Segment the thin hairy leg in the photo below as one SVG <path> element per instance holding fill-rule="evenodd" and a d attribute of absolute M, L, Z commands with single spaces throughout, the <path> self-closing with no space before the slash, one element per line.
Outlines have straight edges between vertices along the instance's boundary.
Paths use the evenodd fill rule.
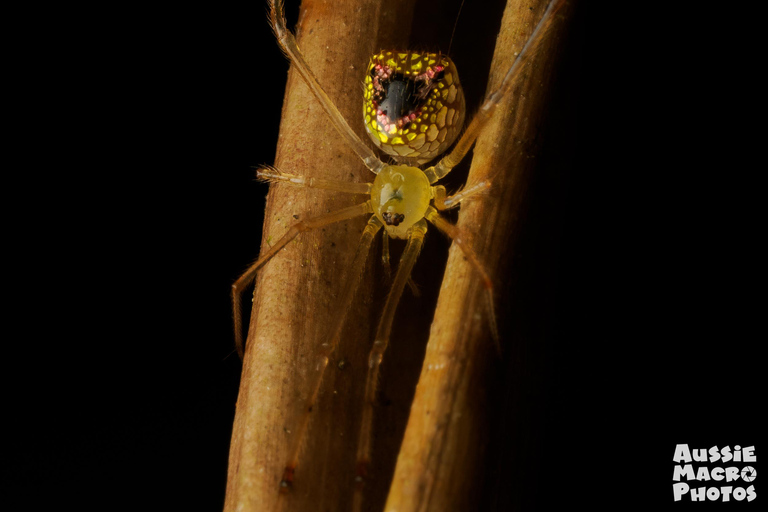
<path fill-rule="evenodd" d="M 370 201 L 357 205 L 314 217 L 307 218 L 296 223 L 271 247 L 252 264 L 233 284 L 231 296 L 232 300 L 234 328 L 236 349 L 242 359 L 244 353 L 244 347 L 242 333 L 242 322 L 241 299 L 243 290 L 254 280 L 257 271 L 300 233 L 312 229 L 372 212 Z"/>
<path fill-rule="evenodd" d="M 346 140 L 355 153 L 362 159 L 364 163 L 372 172 L 377 173 L 385 166 L 368 146 L 360 140 L 320 85 L 316 77 L 302 55 L 292 31 L 287 30 L 282 0 L 270 0 L 270 18 L 273 30 L 281 48 L 302 77 L 329 117 L 332 123 L 338 131 Z"/>
<path fill-rule="evenodd" d="M 298 461 L 303 439 L 306 432 L 311 414 L 317 400 L 324 372 L 328 364 L 329 358 L 338 344 L 345 319 L 359 285 L 373 238 L 382 226 L 381 222 L 373 215 L 365 228 L 350 267 L 338 307 L 338 312 L 329 335 L 328 341 L 322 344 L 316 355 L 316 363 L 309 378 L 311 384 L 309 388 L 310 392 L 305 402 L 290 443 L 289 454 L 280 484 L 281 492 L 287 492 L 291 487 Z"/>
<path fill-rule="evenodd" d="M 389 283 L 391 276 L 391 270 L 389 246 L 389 237 L 385 230 L 382 233 L 382 263 L 386 282 Z M 411 276 L 408 280 L 408 285 L 412 293 L 415 297 L 419 297 L 421 293 Z"/>
<path fill-rule="evenodd" d="M 385 230 L 382 233 L 382 264 L 385 276 L 386 282 L 388 283 L 390 279 L 391 275 L 390 252 L 389 249 L 389 237 Z"/>
<path fill-rule="evenodd" d="M 464 200 L 471 197 L 488 190 L 491 186 L 491 181 L 487 179 L 463 188 L 454 195 L 447 196 L 445 187 L 441 185 L 433 187 L 434 205 L 439 210 L 445 210 L 456 207 Z"/>
<path fill-rule="evenodd" d="M 385 351 L 389 342 L 391 330 L 397 306 L 422 246 L 424 237 L 427 230 L 427 223 L 422 219 L 410 229 L 407 244 L 399 263 L 392 287 L 387 297 L 377 331 L 374 343 L 369 355 L 368 362 L 369 367 L 366 380 L 365 397 L 361 428 L 358 443 L 356 477 L 358 484 L 356 492 L 356 501 L 360 499 L 361 489 L 370 460 L 373 411 L 380 365 Z"/>
<path fill-rule="evenodd" d="M 493 287 L 493 283 L 484 266 L 473 249 L 466 242 L 462 230 L 442 217 L 435 208 L 430 206 L 425 214 L 425 218 L 438 228 L 442 232 L 448 236 L 462 251 L 467 259 L 480 275 L 485 289 L 486 305 L 488 310 L 491 333 L 500 352 L 499 338 L 495 312 Z"/>
<path fill-rule="evenodd" d="M 565 4 L 565 0 L 553 0 L 550 4 L 529 38 L 507 72 L 499 88 L 489 94 L 477 113 L 451 152 L 444 156 L 436 165 L 425 170 L 430 183 L 434 183 L 448 174 L 467 154 L 477 138 L 492 117 L 494 110 L 502 100 L 511 90 L 520 69 L 525 64 L 535 55 L 545 34 L 553 24 L 556 12 Z"/>
<path fill-rule="evenodd" d="M 274 167 L 270 166 L 262 166 L 257 169 L 257 179 L 264 182 L 275 183 L 283 183 L 296 186 L 329 190 L 345 193 L 358 194 L 370 194 L 371 187 L 372 183 L 359 183 L 337 180 L 331 180 L 285 173 Z"/>

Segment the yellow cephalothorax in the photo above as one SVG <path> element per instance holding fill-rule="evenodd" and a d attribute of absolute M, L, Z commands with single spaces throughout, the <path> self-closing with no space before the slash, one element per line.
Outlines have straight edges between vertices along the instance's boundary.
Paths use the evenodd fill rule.
<path fill-rule="evenodd" d="M 455 140 L 463 124 L 465 109 L 465 100 L 454 63 L 445 55 L 434 53 L 383 51 L 370 58 L 365 79 L 365 98 L 363 110 L 366 131 L 376 146 L 399 161 L 412 160 L 418 163 L 425 163 L 446 150 Z"/>
<path fill-rule="evenodd" d="M 374 214 L 383 223 L 388 235 L 394 238 L 406 239 L 408 229 L 424 217 L 431 200 L 431 187 L 427 178 L 423 171 L 418 168 L 404 165 L 385 166 L 376 177 L 371 188 L 371 204 Z"/>

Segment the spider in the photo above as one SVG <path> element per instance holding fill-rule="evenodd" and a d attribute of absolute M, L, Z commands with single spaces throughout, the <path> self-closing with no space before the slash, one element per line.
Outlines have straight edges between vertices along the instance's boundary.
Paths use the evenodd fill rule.
<path fill-rule="evenodd" d="M 494 333 L 496 324 L 493 311 L 493 284 L 479 257 L 467 243 L 464 233 L 440 215 L 441 211 L 456 207 L 463 201 L 488 189 L 491 182 L 483 179 L 450 196 L 437 182 L 448 174 L 465 156 L 492 116 L 494 109 L 509 91 L 519 68 L 532 54 L 531 50 L 541 39 L 562 1 L 553 0 L 508 72 L 501 87 L 489 96 L 462 135 L 464 101 L 454 64 L 447 56 L 422 52 L 378 52 L 365 69 L 365 126 L 371 140 L 396 162 L 391 165 L 383 162 L 369 146 L 360 140 L 325 93 L 304 59 L 291 32 L 287 29 L 281 2 L 271 0 L 271 21 L 281 47 L 323 107 L 331 122 L 368 169 L 376 175 L 373 183 L 353 183 L 294 175 L 271 167 L 263 167 L 257 171 L 259 178 L 266 181 L 369 197 L 364 201 L 340 210 L 302 218 L 264 252 L 233 285 L 233 303 L 236 343 L 241 355 L 243 347 L 240 305 L 242 292 L 261 268 L 301 233 L 358 216 L 369 217 L 352 260 L 346 270 L 347 278 L 335 308 L 337 313 L 325 341 L 314 356 L 307 395 L 295 427 L 290 433 L 290 446 L 280 485 L 283 492 L 292 486 L 308 424 L 330 360 L 341 339 L 347 313 L 354 299 L 374 237 L 381 232 L 384 268 L 389 268 L 389 238 L 404 239 L 406 244 L 382 311 L 368 360 L 362 420 L 359 431 L 355 480 L 360 484 L 365 481 L 370 456 L 373 409 L 380 366 L 388 344 L 398 302 L 410 280 L 411 271 L 419 253 L 429 224 L 448 235 L 470 263 L 483 286 L 489 323 Z M 431 167 L 419 168 L 445 152 L 458 137 L 457 144 Z"/>

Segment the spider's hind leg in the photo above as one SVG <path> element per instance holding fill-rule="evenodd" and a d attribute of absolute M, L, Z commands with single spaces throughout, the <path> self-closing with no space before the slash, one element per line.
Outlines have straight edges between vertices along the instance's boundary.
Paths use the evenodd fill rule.
<path fill-rule="evenodd" d="M 345 193 L 360 194 L 370 194 L 371 187 L 372 183 L 360 183 L 337 180 L 333 180 L 304 176 L 286 173 L 272 166 L 262 166 L 257 168 L 256 175 L 258 180 L 271 183 L 283 183 L 296 186 L 329 190 Z"/>
<path fill-rule="evenodd" d="M 331 122 L 350 147 L 373 173 L 377 173 L 384 168 L 385 164 L 380 161 L 376 155 L 356 134 L 351 128 L 339 110 L 326 93 L 308 64 L 299 48 L 293 33 L 287 28 L 282 0 L 270 0 L 270 21 L 279 45 L 286 56 L 291 62 L 294 68 L 301 76 L 328 116 Z"/>

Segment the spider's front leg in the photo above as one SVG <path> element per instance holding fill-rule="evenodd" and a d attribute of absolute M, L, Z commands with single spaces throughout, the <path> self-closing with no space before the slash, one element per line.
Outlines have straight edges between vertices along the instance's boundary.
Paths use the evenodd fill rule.
<path fill-rule="evenodd" d="M 491 186 L 491 179 L 485 179 L 475 184 L 463 188 L 454 195 L 448 196 L 445 187 L 440 185 L 433 187 L 434 205 L 439 210 L 447 210 L 458 206 L 462 201 L 487 191 Z"/>
<path fill-rule="evenodd" d="M 242 359 L 244 352 L 244 347 L 242 335 L 242 323 L 241 302 L 242 292 L 254 279 L 258 270 L 271 259 L 292 240 L 300 233 L 323 226 L 373 212 L 369 201 L 357 205 L 326 214 L 307 218 L 296 223 L 264 254 L 259 257 L 233 284 L 231 293 L 232 301 L 235 339 L 237 351 Z"/>
<path fill-rule="evenodd" d="M 362 487 L 367 474 L 371 456 L 371 444 L 373 417 L 373 407 L 375 403 L 380 366 L 389 341 L 395 313 L 404 289 L 410 278 L 411 272 L 421 249 L 427 229 L 427 223 L 422 219 L 409 230 L 407 245 L 400 260 L 394 280 L 383 309 L 373 345 L 368 358 L 368 371 L 366 379 L 364 407 L 357 452 L 355 500 L 358 504 L 354 509 L 359 511 L 359 505 L 362 498 Z"/>
<path fill-rule="evenodd" d="M 452 224 L 443 218 L 434 207 L 429 207 L 425 217 L 428 220 L 451 239 L 462 251 L 467 259 L 480 276 L 485 290 L 486 306 L 489 317 L 488 321 L 497 350 L 501 353 L 498 330 L 495 311 L 494 300 L 493 282 L 488 273 L 485 266 L 480 260 L 476 252 L 468 245 L 461 229 L 457 226 Z"/>
<path fill-rule="evenodd" d="M 243 290 L 254 280 L 256 272 L 282 249 L 285 245 L 302 232 L 370 212 L 370 204 L 363 203 L 352 207 L 316 217 L 307 218 L 293 225 L 265 254 L 260 256 L 236 281 L 232 287 L 232 299 L 235 341 L 238 354 L 243 357 L 241 298 Z M 346 193 L 369 195 L 371 187 L 371 183 L 358 183 L 309 177 L 284 173 L 275 167 L 264 166 L 257 169 L 257 180 L 273 183 L 285 183 L 296 186 L 329 190 Z"/>
<path fill-rule="evenodd" d="M 315 363 L 311 370 L 309 392 L 297 423 L 297 428 L 292 434 L 289 455 L 280 484 L 282 492 L 287 492 L 292 485 L 296 468 L 298 464 L 300 452 L 311 414 L 315 406 L 322 383 L 323 376 L 328 365 L 329 359 L 336 348 L 340 340 L 342 328 L 363 274 L 367 258 L 373 238 L 383 225 L 374 215 L 369 221 L 364 230 L 354 257 L 345 277 L 346 282 L 327 341 L 323 343 L 315 355 Z"/>

